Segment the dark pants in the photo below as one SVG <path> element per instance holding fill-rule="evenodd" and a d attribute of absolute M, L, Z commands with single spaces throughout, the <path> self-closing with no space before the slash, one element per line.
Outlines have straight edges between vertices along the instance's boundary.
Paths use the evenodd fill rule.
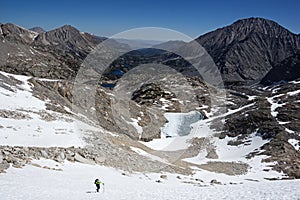
<path fill-rule="evenodd" d="M 97 189 L 96 190 L 98 193 L 100 189 L 100 184 L 96 184 Z"/>

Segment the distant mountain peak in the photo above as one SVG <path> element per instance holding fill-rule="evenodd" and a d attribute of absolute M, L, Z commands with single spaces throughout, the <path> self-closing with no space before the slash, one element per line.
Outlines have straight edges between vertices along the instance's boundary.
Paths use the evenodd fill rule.
<path fill-rule="evenodd" d="M 11 23 L 1 24 L 1 32 L 2 34 L 6 39 L 13 40 L 23 43 L 31 43 L 37 37 L 38 33 L 27 29 L 17 25 Z"/>
<path fill-rule="evenodd" d="M 268 19 L 256 17 L 253 17 L 249 18 L 241 19 L 233 23 L 231 26 L 236 27 L 240 27 L 244 30 L 248 31 L 249 33 L 254 32 L 259 32 L 265 34 L 269 34 L 273 35 L 277 37 L 283 34 L 285 35 L 290 31 L 285 28 L 276 22 Z"/>
<path fill-rule="evenodd" d="M 39 27 L 34 27 L 32 28 L 28 29 L 30 30 L 38 33 L 42 33 L 46 32 L 43 28 Z"/>
<path fill-rule="evenodd" d="M 64 25 L 56 29 L 69 30 L 75 30 L 79 32 L 79 30 L 75 27 L 71 25 L 65 24 L 67 25 Z"/>
<path fill-rule="evenodd" d="M 225 81 L 232 82 L 236 82 L 253 81 L 261 79 L 275 64 L 288 57 L 294 54 L 297 49 L 300 49 L 300 40 L 299 36 L 291 32 L 274 21 L 262 18 L 253 18 L 240 19 L 232 24 L 208 33 L 197 38 L 196 40 L 205 48 L 215 61 L 221 72 Z"/>
<path fill-rule="evenodd" d="M 274 21 L 269 19 L 268 19 L 260 17 L 248 17 L 250 18 L 246 18 L 240 19 L 234 22 L 233 24 L 238 23 L 270 23 L 279 24 Z"/>
<path fill-rule="evenodd" d="M 69 40 L 75 37 L 79 37 L 80 35 L 80 31 L 74 27 L 70 25 L 65 25 L 47 32 L 42 33 L 41 37 L 42 36 L 50 37 L 47 39 L 53 40 L 57 42 L 58 41 L 63 42 L 61 41 Z"/>

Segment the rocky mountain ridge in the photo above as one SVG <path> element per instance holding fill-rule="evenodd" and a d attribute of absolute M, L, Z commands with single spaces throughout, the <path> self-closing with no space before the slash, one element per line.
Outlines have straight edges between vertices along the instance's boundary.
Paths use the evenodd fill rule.
<path fill-rule="evenodd" d="M 24 74 L 31 75 L 35 77 L 57 79 L 70 79 L 74 78 L 76 73 L 79 68 L 82 61 L 91 50 L 95 47 L 106 38 L 97 37 L 87 33 L 83 33 L 70 25 L 66 25 L 60 28 L 51 31 L 39 33 L 25 29 L 10 23 L 7 24 L 1 24 L 0 40 L 1 44 L 0 46 L 1 50 L 0 57 L 1 64 L 0 66 L 3 71 L 19 74 Z"/>

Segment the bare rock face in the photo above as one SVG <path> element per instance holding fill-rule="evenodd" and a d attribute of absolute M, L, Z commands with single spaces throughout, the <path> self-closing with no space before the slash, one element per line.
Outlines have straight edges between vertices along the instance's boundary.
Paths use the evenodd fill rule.
<path fill-rule="evenodd" d="M 29 44 L 33 42 L 35 37 L 37 37 L 38 33 L 26 29 L 18 26 L 11 23 L 6 23 L 8 24 L 2 25 L 1 24 L 2 34 L 5 39 L 19 43 L 25 44 Z"/>
<path fill-rule="evenodd" d="M 228 84 L 232 83 L 258 80 L 262 78 L 273 68 L 275 64 L 292 55 L 300 48 L 300 39 L 299 35 L 294 34 L 273 21 L 260 18 L 250 18 L 248 19 L 239 20 L 231 25 L 216 30 L 199 37 L 197 40 L 208 52 L 212 57 L 219 68 L 225 80 Z"/>

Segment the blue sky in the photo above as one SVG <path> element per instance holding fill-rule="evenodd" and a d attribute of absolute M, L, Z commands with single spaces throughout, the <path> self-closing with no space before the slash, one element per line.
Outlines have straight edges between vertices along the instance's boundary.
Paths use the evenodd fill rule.
<path fill-rule="evenodd" d="M 27 28 L 35 26 L 39 26 L 47 30 L 50 30 L 61 26 L 65 24 L 70 24 L 83 31 L 92 33 L 103 36 L 110 36 L 119 32 L 133 28 L 149 26 L 154 27 L 161 27 L 173 29 L 181 32 L 193 38 L 207 32 L 230 24 L 238 19 L 250 17 L 262 17 L 274 20 L 295 33 L 300 33 L 300 0 L 272 0 L 254 0 L 248 1 L 240 0 L 228 1 L 230 0 L 218 1 L 210 0 L 206 1 L 194 0 L 183 0 L 179 1 L 175 0 L 170 1 L 158 0 L 128 0 L 120 1 L 116 0 L 84 1 L 79 1 L 75 0 L 71 1 L 56 0 L 48 1 L 30 1 L 32 0 L 23 1 L 5 0 L 0 2 L 0 22 L 3 23 L 11 22 Z"/>

